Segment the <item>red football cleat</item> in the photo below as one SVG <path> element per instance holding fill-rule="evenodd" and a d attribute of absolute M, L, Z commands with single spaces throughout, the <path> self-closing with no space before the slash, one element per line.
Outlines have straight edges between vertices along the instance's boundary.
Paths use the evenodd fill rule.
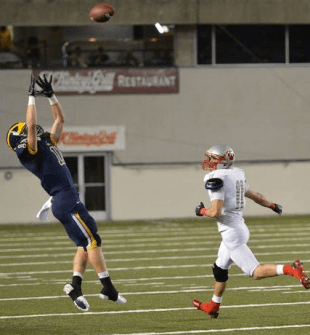
<path fill-rule="evenodd" d="M 212 300 L 207 303 L 204 303 L 197 300 L 193 300 L 193 302 L 192 302 L 195 308 L 202 311 L 206 313 L 210 316 L 211 320 L 212 318 L 216 318 L 219 316 L 219 312 L 220 304 L 218 303 L 216 303 Z"/>
<path fill-rule="evenodd" d="M 300 260 L 296 260 L 292 265 L 292 267 L 294 270 L 294 276 L 298 279 L 299 279 L 302 285 L 307 289 L 309 289 L 310 287 L 310 280 L 304 269 Z"/>

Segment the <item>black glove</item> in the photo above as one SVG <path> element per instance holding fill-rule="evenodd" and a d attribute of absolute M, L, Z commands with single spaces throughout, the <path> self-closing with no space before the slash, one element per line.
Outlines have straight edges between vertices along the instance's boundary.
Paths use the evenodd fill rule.
<path fill-rule="evenodd" d="M 195 212 L 196 216 L 203 216 L 200 212 L 202 208 L 204 208 L 205 207 L 203 203 L 201 201 L 200 204 L 195 208 Z"/>
<path fill-rule="evenodd" d="M 37 95 L 37 91 L 35 90 L 35 86 L 36 82 L 35 78 L 31 73 L 31 80 L 28 92 L 28 95 L 36 97 L 35 96 Z"/>
<path fill-rule="evenodd" d="M 36 81 L 37 85 L 41 87 L 43 89 L 40 91 L 36 93 L 43 94 L 49 98 L 53 96 L 54 94 L 54 92 L 52 86 L 52 75 L 50 76 L 50 80 L 48 81 L 45 74 L 43 75 L 44 81 L 40 76 Z"/>
<path fill-rule="evenodd" d="M 279 215 L 283 214 L 282 213 L 282 206 L 278 204 L 274 204 L 276 203 L 272 204 L 271 209 Z"/>

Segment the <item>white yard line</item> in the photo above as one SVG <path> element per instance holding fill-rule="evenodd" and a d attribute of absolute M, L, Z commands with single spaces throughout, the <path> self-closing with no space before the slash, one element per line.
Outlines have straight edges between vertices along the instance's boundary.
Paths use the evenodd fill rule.
<path fill-rule="evenodd" d="M 164 242 L 160 241 L 157 243 L 143 243 L 131 244 L 126 241 L 123 245 L 112 243 L 110 245 L 110 241 L 104 241 L 104 245 L 103 248 L 104 252 L 110 252 L 106 250 L 117 249 L 116 252 L 122 252 L 120 249 L 126 249 L 122 251 L 128 253 L 132 248 L 137 247 L 158 247 L 157 252 L 161 251 L 163 246 L 190 246 L 192 245 L 197 246 L 197 241 L 189 242 L 168 242 L 170 241 Z M 23 243 L 24 248 L 5 249 L 1 249 L 0 253 L 24 252 L 48 250 L 71 250 L 75 251 L 75 248 L 69 240 L 66 242 L 52 242 L 48 244 L 51 246 L 68 244 L 68 247 L 63 246 L 59 247 L 46 247 L 46 242 L 36 243 L 39 247 L 32 248 L 27 247 L 28 244 Z M 266 239 L 254 239 L 252 235 L 252 238 L 249 242 L 249 246 L 254 249 L 255 248 L 260 248 L 262 243 L 281 242 L 290 242 L 290 244 L 286 244 L 285 247 L 294 246 L 297 244 L 292 243 L 292 238 L 288 238 Z M 217 249 L 219 243 L 215 240 L 213 240 L 209 237 L 199 242 L 199 246 L 206 245 L 213 245 L 217 242 Z M 304 240 L 309 241 L 309 235 L 304 235 L 298 238 L 298 241 Z M 6 245 L 2 243 L 0 247 L 3 248 L 7 246 L 12 247 L 11 243 Z M 266 248 L 271 248 L 276 247 L 273 245 L 267 245 Z M 34 243 L 29 242 L 30 246 L 34 246 Z M 255 247 L 254 243 L 258 243 L 259 245 Z M 144 250 L 136 250 L 140 253 Z M 43 248 L 38 245 L 44 245 Z M 109 253 L 113 254 L 114 250 Z M 306 246 L 309 244 L 303 244 Z"/>
<path fill-rule="evenodd" d="M 97 312 L 65 313 L 43 314 L 29 314 L 25 315 L 5 316 L 0 316 L 0 320 L 15 319 L 29 318 L 44 317 L 59 317 L 76 316 L 80 317 L 83 315 L 112 315 L 121 314 L 142 313 L 173 312 L 179 311 L 190 310 L 196 313 L 198 312 L 193 307 L 185 307 L 181 308 L 172 308 L 150 309 L 124 310 L 120 311 L 109 311 Z M 227 309 L 246 308 L 269 307 L 282 306 L 280 307 L 286 306 L 309 305 L 310 301 L 308 302 L 303 302 L 281 303 L 255 304 L 241 305 L 222 306 L 221 309 Z"/>
<path fill-rule="evenodd" d="M 198 334 L 216 333 L 220 333 L 246 331 L 248 332 L 258 330 L 275 330 L 279 329 L 300 328 L 306 328 L 310 327 L 310 325 L 308 324 L 304 324 L 302 325 L 291 325 L 275 326 L 253 327 L 234 328 L 220 329 L 213 329 L 193 330 L 183 331 L 163 332 L 141 333 L 111 334 L 112 335 L 167 335 Z M 106 334 L 101 334 L 104 335 Z"/>
<path fill-rule="evenodd" d="M 209 263 L 201 264 L 190 264 L 168 265 L 147 266 L 125 267 L 109 267 L 110 272 L 115 271 L 135 271 L 140 270 L 142 271 L 148 269 L 148 270 L 153 269 L 153 270 L 170 269 L 176 268 L 179 269 L 191 268 L 210 267 L 213 265 L 213 262 Z M 23 275 L 44 274 L 48 273 L 52 274 L 53 273 L 68 273 L 68 272 L 72 273 L 71 269 L 67 270 L 61 270 L 39 271 L 31 271 L 9 272 L 4 272 L 0 273 L 0 278 L 6 278 L 4 277 L 9 276 L 16 275 L 14 276 Z M 272 260 L 273 263 L 286 264 L 292 264 L 292 259 L 288 260 Z M 306 263 L 310 262 L 310 259 L 302 259 L 302 263 Z M 86 269 L 86 271 L 94 271 L 91 269 Z M 55 262 L 55 264 L 59 264 L 62 262 Z M 33 263 L 33 265 L 37 265 L 37 263 Z M 69 264 L 73 262 L 68 261 Z"/>
<path fill-rule="evenodd" d="M 207 275 L 202 275 L 180 276 L 175 276 L 163 277 L 165 276 L 157 277 L 142 277 L 138 278 L 114 279 L 113 282 L 116 283 L 120 283 L 140 285 L 142 281 L 146 283 L 145 284 L 149 285 L 149 281 L 154 281 L 159 280 L 163 281 L 168 280 L 179 280 L 201 278 L 214 278 L 213 274 Z M 28 282 L 14 283 L 0 284 L 0 288 L 1 287 L 27 286 L 46 285 L 46 279 L 42 278 L 42 281 L 34 281 L 30 283 Z M 49 279 L 49 285 L 60 285 L 66 283 L 68 280 L 68 278 Z M 100 284 L 99 279 L 93 280 L 87 280 L 83 279 L 83 284 Z M 230 277 L 243 277 L 246 275 L 242 274 L 230 274 Z M 38 278 L 33 278 L 33 280 L 38 280 Z M 4 277 L 3 277 L 3 279 L 9 279 Z M 1 279 L 1 273 L 0 276 Z"/>
<path fill-rule="evenodd" d="M 136 226 L 131 227 L 127 227 L 123 224 L 117 229 L 111 229 L 100 224 L 98 224 L 99 232 L 107 236 L 113 235 L 116 236 L 132 236 L 147 235 L 151 234 L 158 235 L 158 234 L 168 232 L 172 234 L 188 234 L 189 225 L 183 227 L 184 223 L 178 223 L 177 226 L 173 223 L 164 223 L 169 227 L 153 226 L 141 226 L 140 228 Z M 265 233 L 269 233 L 270 231 L 275 229 L 280 232 L 310 231 L 310 222 L 303 224 L 299 225 L 297 224 L 292 226 L 286 227 L 277 225 L 257 225 L 254 223 L 248 223 L 246 219 L 246 222 L 251 232 Z M 204 229 L 203 227 L 199 226 L 200 227 L 195 226 L 195 222 L 194 221 L 190 228 L 191 232 L 200 232 L 208 230 L 209 231 L 211 230 L 216 231 L 216 226 L 215 223 L 213 228 L 209 226 Z M 15 232 L 14 234 L 17 238 L 22 237 L 30 237 L 39 235 L 35 232 L 31 233 L 21 233 Z M 59 237 L 59 234 L 54 231 L 47 232 L 41 231 L 39 236 L 50 236 Z M 6 239 L 9 238 L 13 235 L 6 230 L 6 232 L 3 232 L 0 239 L 0 243 Z M 64 238 L 67 238 L 66 235 L 63 235 Z M 119 223 L 115 223 L 116 226 Z M 171 227 L 168 226 L 171 224 Z"/>
<path fill-rule="evenodd" d="M 183 289 L 175 290 L 156 291 L 134 292 L 121 292 L 125 296 L 137 296 L 144 295 L 177 294 L 187 293 L 202 292 L 213 292 L 214 288 L 212 287 L 194 287 L 192 288 Z M 302 285 L 298 284 L 299 285 L 270 286 L 266 286 L 256 287 L 251 286 L 235 287 L 230 287 L 229 291 L 260 291 L 265 290 L 263 291 L 285 290 L 287 291 L 293 288 L 299 287 Z M 56 299 L 67 298 L 67 295 L 61 295 L 59 296 L 48 296 L 28 297 L 0 298 L 0 302 L 9 301 L 20 301 L 43 300 Z M 99 294 L 85 294 L 84 297 L 97 297 Z M 310 300 L 309 302 L 299 302 L 302 303 L 310 304 Z M 224 306 L 221 308 L 227 308 L 230 306 Z M 302 293 L 307 293 L 303 289 Z M 297 291 L 292 291 L 293 294 Z"/>
<path fill-rule="evenodd" d="M 154 235 L 157 237 L 141 238 L 137 238 L 136 234 L 133 238 L 128 239 L 125 233 L 121 234 L 121 236 L 126 236 L 126 244 L 134 243 L 139 242 L 149 242 L 172 241 L 178 240 L 176 241 L 190 240 L 211 239 L 211 241 L 213 237 L 218 237 L 220 236 L 218 232 L 211 233 L 207 231 L 205 232 L 200 232 L 199 236 L 192 235 L 188 236 L 158 236 L 158 234 Z M 14 237 L 4 239 L 0 238 L 1 248 L 2 246 L 7 244 L 1 242 L 17 242 L 28 241 L 31 245 L 35 241 L 42 241 L 42 236 L 35 236 L 30 238 L 32 241 L 29 240 L 29 237 L 19 237 L 21 238 Z M 274 237 L 288 237 L 292 236 L 292 232 L 275 233 L 270 230 L 269 232 L 252 234 L 252 238 L 255 234 L 255 237 L 265 237 L 267 238 L 271 236 Z M 64 242 L 56 242 L 59 243 L 65 243 L 68 238 L 66 235 L 60 235 L 59 237 L 51 236 L 44 237 L 44 240 L 64 240 Z M 304 229 L 299 232 L 294 230 L 294 237 L 299 236 L 304 237 L 308 234 Z M 119 239 L 112 240 L 116 236 L 109 236 L 109 239 L 107 239 L 107 243 L 115 243 L 119 242 Z M 145 234 L 141 235 L 145 237 Z M 11 245 L 10 243 L 6 245 Z M 102 235 L 104 236 L 104 232 Z"/>
<path fill-rule="evenodd" d="M 152 261 L 160 261 L 171 260 L 206 259 L 216 259 L 217 254 L 209 255 L 199 255 L 179 256 L 181 255 L 175 256 L 151 257 L 126 258 L 117 259 L 113 259 L 109 260 L 110 264 L 116 262 L 129 262 Z M 72 260 L 65 261 L 61 261 L 57 260 L 58 261 L 51 261 L 33 262 L 11 263 L 6 263 L 0 264 L 0 267 L 23 266 L 42 265 L 65 264 L 71 264 Z M 291 251 L 257 253 L 254 254 L 257 256 L 267 256 L 282 255 L 307 254 L 308 250 L 296 251 L 289 250 Z M 181 248 L 179 252 L 183 252 Z M 32 258 L 29 255 L 28 258 Z M 292 258 L 291 262 L 294 260 Z M 144 252 L 147 253 L 147 250 Z"/>
<path fill-rule="evenodd" d="M 14 252 L 22 252 L 22 255 L 12 255 L 14 254 L 0 256 L 0 259 L 7 259 L 14 258 L 18 259 L 25 258 L 32 258 L 49 257 L 47 258 L 56 257 L 71 257 L 73 252 L 69 253 L 51 254 L 50 253 L 44 254 L 40 254 L 30 255 L 26 253 L 32 251 L 42 251 L 42 248 L 31 248 L 33 249 L 25 248 L 21 249 L 8 249 L 0 251 L 0 253 L 3 252 L 9 253 Z M 157 249 L 148 249 L 144 251 L 148 254 L 159 253 L 181 253 L 195 252 L 200 251 L 200 252 L 209 251 L 218 251 L 218 246 L 213 247 L 186 248 Z M 122 251 L 104 251 L 105 255 L 134 254 L 143 254 L 144 252 L 143 250 L 126 250 Z M 283 245 L 265 245 L 253 246 L 252 249 L 267 249 L 288 248 L 288 244 Z M 62 250 L 70 250 L 75 251 L 75 248 L 69 247 L 64 248 L 64 247 L 52 247 L 48 248 L 44 248 L 44 251 L 53 250 L 53 251 Z M 292 247 L 296 248 L 309 247 L 309 242 L 304 244 L 292 244 Z"/>

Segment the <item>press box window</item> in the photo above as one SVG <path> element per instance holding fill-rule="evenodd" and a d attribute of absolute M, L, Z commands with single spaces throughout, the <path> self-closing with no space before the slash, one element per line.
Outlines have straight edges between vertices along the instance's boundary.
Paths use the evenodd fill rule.
<path fill-rule="evenodd" d="M 220 25 L 216 27 L 216 64 L 247 63 L 285 63 L 285 25 Z"/>
<path fill-rule="evenodd" d="M 200 64 L 211 64 L 212 62 L 212 26 L 210 25 L 198 25 L 197 28 L 197 63 Z"/>
<path fill-rule="evenodd" d="M 290 25 L 289 28 L 289 47 L 290 51 L 289 55 L 290 59 L 289 58 L 290 63 L 310 63 L 310 38 L 309 40 L 310 32 L 310 25 Z"/>

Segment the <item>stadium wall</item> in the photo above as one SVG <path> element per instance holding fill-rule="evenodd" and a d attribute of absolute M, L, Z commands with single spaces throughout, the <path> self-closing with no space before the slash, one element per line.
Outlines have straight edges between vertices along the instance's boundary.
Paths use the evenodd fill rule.
<path fill-rule="evenodd" d="M 72 95 L 58 97 L 66 115 L 66 126 L 90 126 L 97 125 L 124 126 L 126 133 L 126 150 L 114 152 L 115 163 L 168 163 L 199 162 L 207 148 L 214 143 L 228 143 L 235 151 L 237 159 L 242 161 L 273 160 L 292 160 L 309 158 L 310 139 L 309 134 L 310 116 L 309 112 L 310 102 L 310 66 L 251 66 L 217 66 L 211 67 L 179 68 L 179 92 L 175 94 L 136 94 Z M 25 119 L 25 112 L 28 100 L 27 94 L 31 70 L 1 70 L 0 75 L 0 137 L 4 140 L 8 127 L 14 123 Z M 48 101 L 43 97 L 38 97 L 36 101 L 38 112 L 38 123 L 46 127 L 52 125 L 53 120 Z M 1 167 L 20 167 L 18 160 L 7 148 L 4 141 L 0 147 Z"/>
<path fill-rule="evenodd" d="M 309 187 L 309 163 L 301 161 L 309 158 L 309 125 L 310 67 L 304 66 L 217 67 L 179 68 L 179 94 L 155 94 L 64 96 L 59 97 L 66 115 L 66 126 L 124 125 L 126 130 L 126 150 L 114 152 L 114 164 L 111 169 L 112 220 L 192 216 L 197 202 L 206 199 L 202 182 L 203 174 L 199 164 L 206 149 L 215 143 L 228 143 L 235 151 L 237 160 L 251 162 L 247 168 L 249 183 L 268 197 L 282 204 L 287 214 L 309 214 L 306 191 Z M 25 118 L 30 70 L 2 70 L 0 74 L 0 139 L 0 222 L 34 222 L 36 214 L 47 197 L 39 185 L 38 180 L 26 171 L 22 170 L 16 156 L 5 145 L 5 135 L 10 125 Z M 38 124 L 50 127 L 52 118 L 49 105 L 45 98 L 37 98 Z M 270 211 L 249 205 L 246 215 L 269 215 Z M 4 179 L 7 172 L 12 172 L 12 179 Z M 274 163 L 283 159 L 286 163 Z"/>
<path fill-rule="evenodd" d="M 154 24 L 155 22 L 181 24 L 208 24 L 212 23 L 231 24 L 244 24 L 248 23 L 255 24 L 277 24 L 310 23 L 309 15 L 310 5 L 308 0 L 195 0 L 175 0 L 171 1 L 139 0 L 110 0 L 109 3 L 113 5 L 116 11 L 111 24 Z M 88 14 L 94 4 L 93 0 L 34 0 L 30 1 L 14 0 L 1 0 L 0 22 L 4 25 L 24 26 L 61 25 L 79 25 L 92 24 L 89 19 Z"/>
<path fill-rule="evenodd" d="M 205 205 L 209 205 L 208 195 L 203 182 L 204 173 L 198 164 L 193 165 L 134 167 L 127 167 L 113 166 L 111 173 L 111 188 L 112 220 L 132 220 L 195 217 L 194 210 L 201 200 Z M 247 180 L 251 188 L 266 195 L 271 201 L 275 201 L 283 206 L 283 215 L 298 215 L 309 214 L 309 203 L 308 196 L 310 163 L 293 163 L 287 164 L 275 163 L 273 164 L 236 164 L 246 171 Z M 0 186 L 1 192 L 0 213 L 0 224 L 9 223 L 41 223 L 35 216 L 43 204 L 48 198 L 47 194 L 41 189 L 38 179 L 26 171 L 18 169 L 10 171 L 13 177 L 9 180 L 5 179 L 6 170 L 0 170 Z M 247 200 L 247 206 L 245 212 L 245 216 L 266 216 L 275 215 L 271 210 L 255 204 L 251 200 Z M 50 215 L 50 221 L 57 221 L 54 217 Z"/>

